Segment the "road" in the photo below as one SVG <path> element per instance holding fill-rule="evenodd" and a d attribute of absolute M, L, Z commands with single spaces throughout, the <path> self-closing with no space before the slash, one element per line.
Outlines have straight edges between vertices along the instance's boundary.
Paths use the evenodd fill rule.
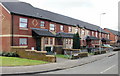
<path fill-rule="evenodd" d="M 80 66 L 68 69 L 57 71 L 42 73 L 43 74 L 118 74 L 118 54 L 108 57 L 105 58 L 101 60 L 97 61 L 95 61 L 95 62 Z"/>

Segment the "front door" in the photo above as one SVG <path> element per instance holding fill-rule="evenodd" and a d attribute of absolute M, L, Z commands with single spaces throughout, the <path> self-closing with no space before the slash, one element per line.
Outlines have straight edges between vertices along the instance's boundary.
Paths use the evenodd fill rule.
<path fill-rule="evenodd" d="M 41 51 L 41 38 L 36 38 L 36 49 L 37 51 Z"/>

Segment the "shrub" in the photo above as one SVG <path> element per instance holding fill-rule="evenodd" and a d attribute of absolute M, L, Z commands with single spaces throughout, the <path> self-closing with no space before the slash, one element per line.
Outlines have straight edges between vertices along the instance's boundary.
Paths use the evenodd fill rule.
<path fill-rule="evenodd" d="M 9 52 L 3 52 L 2 56 L 8 56 L 9 54 Z"/>
<path fill-rule="evenodd" d="M 94 55 L 96 55 L 100 54 L 100 51 L 96 51 L 95 50 Z"/>
<path fill-rule="evenodd" d="M 2 52 L 0 52 L 0 56 L 2 56 Z"/>
<path fill-rule="evenodd" d="M 0 52 L 0 56 L 13 57 L 19 57 L 19 55 L 17 53 L 13 52 Z"/>

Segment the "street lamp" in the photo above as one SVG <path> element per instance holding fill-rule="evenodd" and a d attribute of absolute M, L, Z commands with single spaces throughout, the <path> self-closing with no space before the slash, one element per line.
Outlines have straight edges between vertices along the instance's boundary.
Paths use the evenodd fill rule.
<path fill-rule="evenodd" d="M 101 29 L 102 31 L 101 26 L 101 24 L 102 20 L 101 22 L 102 17 L 101 19 L 102 15 L 105 15 L 107 13 L 101 13 L 100 16 L 100 31 L 99 35 L 100 33 L 99 38 L 100 38 L 99 43 L 100 44 L 99 49 L 101 52 L 101 48 L 100 45 L 101 47 L 101 42 L 102 34 Z"/>

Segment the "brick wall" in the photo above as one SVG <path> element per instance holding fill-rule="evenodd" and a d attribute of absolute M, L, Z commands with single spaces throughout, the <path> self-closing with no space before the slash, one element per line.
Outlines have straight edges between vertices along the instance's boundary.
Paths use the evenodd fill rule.
<path fill-rule="evenodd" d="M 11 41 L 11 37 L 10 39 L 11 33 L 11 16 L 7 10 L 6 10 L 4 6 L 3 8 L 1 3 L 0 5 L 0 9 L 1 13 L 0 14 L 2 17 L 2 21 L 0 21 L 1 24 L 0 27 L 2 31 L 1 32 L 3 33 L 0 33 L 0 37 L 2 41 L 2 44 L 1 42 L 2 45 L 0 45 L 1 46 L 3 47 L 0 47 L 1 50 L 0 51 L 10 51 Z"/>
<path fill-rule="evenodd" d="M 106 29 L 104 29 L 105 31 L 110 33 L 109 38 L 109 39 L 113 41 L 113 42 L 116 41 L 115 36 L 117 36 L 113 34 L 113 33 Z"/>

